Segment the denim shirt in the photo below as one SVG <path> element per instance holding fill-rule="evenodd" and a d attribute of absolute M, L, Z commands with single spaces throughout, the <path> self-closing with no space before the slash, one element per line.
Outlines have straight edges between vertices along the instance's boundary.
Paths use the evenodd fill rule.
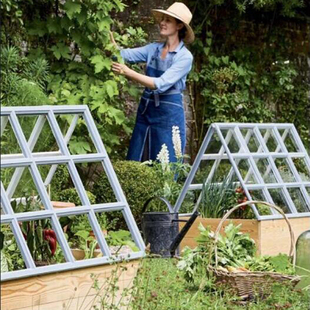
<path fill-rule="evenodd" d="M 177 90 L 181 92 L 185 89 L 186 82 L 186 78 L 192 67 L 193 57 L 190 51 L 185 46 L 183 41 L 181 41 L 174 51 L 168 52 L 165 59 L 171 63 L 170 67 L 165 70 L 160 77 L 153 78 L 156 88 L 155 93 L 163 93 L 172 87 Z M 155 53 L 158 52 L 160 56 L 165 43 L 151 43 L 147 45 L 142 47 L 127 49 L 122 49 L 120 52 L 122 57 L 126 62 L 133 63 L 145 62 L 148 67 Z"/>

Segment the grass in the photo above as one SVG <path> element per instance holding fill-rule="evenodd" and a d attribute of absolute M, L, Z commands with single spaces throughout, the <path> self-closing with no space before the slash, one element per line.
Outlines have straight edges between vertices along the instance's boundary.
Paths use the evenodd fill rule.
<path fill-rule="evenodd" d="M 242 309 L 257 310 L 283 309 L 306 310 L 310 309 L 310 292 L 303 292 L 300 290 L 294 290 L 290 287 L 284 286 L 280 286 L 274 287 L 273 292 L 267 299 L 250 303 L 246 306 L 238 304 L 238 301 L 236 297 L 228 294 L 221 288 L 208 292 L 189 286 L 184 279 L 182 272 L 176 268 L 177 261 L 173 259 L 147 259 L 143 260 L 135 282 L 133 305 L 133 309 L 138 310 L 186 310 L 206 310 L 208 309 L 225 310 L 229 309 L 234 310 Z"/>
<path fill-rule="evenodd" d="M 183 272 L 178 270 L 176 266 L 178 260 L 174 259 L 145 258 L 141 262 L 141 266 L 136 277 L 132 288 L 125 292 L 125 296 L 123 305 L 113 305 L 102 301 L 100 306 L 95 307 L 91 309 L 106 310 L 182 310 L 266 310 L 280 310 L 284 309 L 303 310 L 310 310 L 310 291 L 306 292 L 299 290 L 294 290 L 290 287 L 281 285 L 274 287 L 271 295 L 264 300 L 259 300 L 243 305 L 240 304 L 238 298 L 228 293 L 227 290 L 220 287 L 216 287 L 211 291 L 206 291 L 190 285 L 184 280 Z M 107 292 L 103 293 L 101 290 L 100 298 L 106 298 Z"/>

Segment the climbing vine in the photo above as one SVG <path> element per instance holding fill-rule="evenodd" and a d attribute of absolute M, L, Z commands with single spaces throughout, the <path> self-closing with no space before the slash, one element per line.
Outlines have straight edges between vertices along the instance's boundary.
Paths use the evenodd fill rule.
<path fill-rule="evenodd" d="M 109 152 L 120 144 L 120 136 L 131 134 L 131 129 L 124 111 L 125 93 L 136 97 L 139 91 L 123 77 L 114 75 L 111 71 L 112 55 L 121 60 L 119 53 L 110 41 L 109 31 L 114 23 L 113 16 L 124 9 L 125 5 L 119 0 L 88 0 L 84 1 L 76 0 L 59 1 L 55 0 L 30 2 L 5 0 L 6 2 L 1 7 L 5 17 L 3 21 L 5 32 L 2 36 L 2 41 L 9 45 L 17 45 L 29 59 L 45 58 L 50 65 L 51 76 L 47 88 L 51 104 L 85 104 L 89 106 L 103 140 Z M 145 40 L 145 34 L 141 28 L 126 27 L 115 24 L 114 28 L 120 32 L 118 39 L 124 47 L 139 43 L 143 44 Z M 85 126 L 76 129 L 81 131 L 79 143 L 89 150 L 90 143 L 83 133 Z M 11 20 L 11 15 L 17 17 Z"/>
<path fill-rule="evenodd" d="M 191 103 L 194 118 L 190 149 L 193 158 L 211 122 L 282 122 L 294 123 L 307 148 L 310 144 L 310 127 L 309 116 L 310 111 L 308 95 L 309 91 L 309 67 L 307 63 L 307 56 L 309 48 L 309 36 L 310 30 L 305 20 L 298 15 L 303 2 L 297 1 L 241 1 L 234 1 L 234 5 L 225 0 L 220 1 L 189 1 L 195 14 L 194 24 L 196 39 L 191 48 L 194 55 L 195 65 L 189 79 Z"/>

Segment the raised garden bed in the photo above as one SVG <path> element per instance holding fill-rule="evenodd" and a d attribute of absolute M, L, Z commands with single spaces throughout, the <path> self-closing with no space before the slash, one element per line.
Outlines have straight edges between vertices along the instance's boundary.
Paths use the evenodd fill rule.
<path fill-rule="evenodd" d="M 139 264 L 138 260 L 130 262 L 86 268 L 69 271 L 37 276 L 4 282 L 1 285 L 1 310 L 35 310 L 39 309 L 50 310 L 63 309 L 67 310 L 86 309 L 90 309 L 91 304 L 95 299 L 97 292 L 92 286 L 94 285 L 94 278 L 98 278 L 98 282 L 102 285 L 110 283 L 111 277 L 117 278 L 116 284 L 119 288 L 116 298 L 119 298 L 124 288 L 130 288 L 136 275 Z"/>
<path fill-rule="evenodd" d="M 280 253 L 289 253 L 290 241 L 288 229 L 284 219 L 267 220 L 259 221 L 255 219 L 248 220 L 246 219 L 233 219 L 229 220 L 226 220 L 222 230 L 228 225 L 231 220 L 235 225 L 242 224 L 240 232 L 249 233 L 256 243 L 258 251 L 258 254 L 265 255 L 276 255 Z M 198 227 L 200 223 L 204 226 L 210 226 L 213 231 L 216 229 L 221 219 L 207 218 L 200 218 L 202 217 L 196 219 L 196 220 L 181 243 L 181 248 L 188 246 L 192 248 L 198 244 L 195 240 L 199 235 Z M 289 218 L 294 234 L 295 240 L 297 240 L 298 236 L 310 227 L 310 217 L 305 217 L 301 218 Z M 185 225 L 181 221 L 180 228 L 181 228 Z"/>

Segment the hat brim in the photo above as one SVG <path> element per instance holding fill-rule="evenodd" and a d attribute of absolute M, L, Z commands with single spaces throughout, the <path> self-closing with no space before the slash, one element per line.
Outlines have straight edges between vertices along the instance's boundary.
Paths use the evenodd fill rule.
<path fill-rule="evenodd" d="M 195 38 L 194 32 L 193 31 L 191 27 L 177 15 L 171 12 L 165 10 L 157 9 L 152 9 L 152 13 L 155 19 L 159 24 L 162 18 L 162 15 L 166 15 L 171 16 L 183 22 L 183 23 L 187 30 L 186 33 L 184 40 L 183 40 L 184 42 L 189 44 L 193 42 Z"/>

